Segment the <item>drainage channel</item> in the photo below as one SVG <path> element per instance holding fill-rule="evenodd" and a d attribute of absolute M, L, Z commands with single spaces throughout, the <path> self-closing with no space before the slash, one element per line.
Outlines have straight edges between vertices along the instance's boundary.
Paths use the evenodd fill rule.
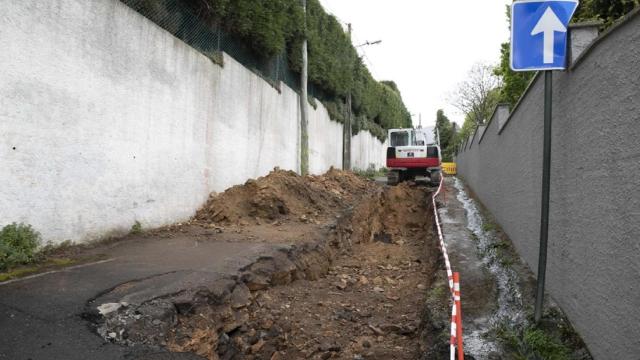
<path fill-rule="evenodd" d="M 447 178 L 446 182 L 449 192 L 447 199 L 447 206 L 441 207 L 439 211 L 444 224 L 445 240 L 448 244 L 454 265 L 461 274 L 462 287 L 465 353 L 476 359 L 490 359 L 501 358 L 504 353 L 500 342 L 494 334 L 497 327 L 506 324 L 512 326 L 523 323 L 526 319 L 523 304 L 523 296 L 519 285 L 521 280 L 518 273 L 505 264 L 500 254 L 501 240 L 489 228 L 476 203 L 467 193 L 462 182 L 456 178 Z"/>
<path fill-rule="evenodd" d="M 465 352 L 477 360 L 520 357 L 527 358 L 592 359 L 585 345 L 555 303 L 548 296 L 544 321 L 537 326 L 530 321 L 530 306 L 533 302 L 533 293 L 535 282 L 532 274 L 520 259 L 507 238 L 483 213 L 480 206 L 467 192 L 463 182 L 457 178 L 448 178 L 449 189 L 456 193 L 441 215 L 445 220 L 445 233 L 447 232 L 446 222 L 451 222 L 454 232 L 454 239 L 449 239 L 467 262 L 462 261 L 459 270 L 463 275 L 462 294 L 473 310 L 473 304 L 484 301 L 493 302 L 492 306 L 465 318 Z M 493 283 L 486 286 L 486 293 L 474 299 L 465 296 L 465 269 L 467 278 L 473 278 L 474 266 L 481 266 L 483 271 Z M 528 340 L 525 334 L 535 334 L 545 341 L 547 348 Z M 455 233 L 456 226 L 464 225 L 466 232 L 466 239 L 461 230 Z M 467 281 L 466 285 L 473 290 L 473 284 Z"/>
<path fill-rule="evenodd" d="M 457 198 L 463 204 L 467 214 L 468 228 L 472 233 L 477 241 L 477 247 L 483 261 L 495 278 L 498 286 L 498 308 L 492 319 L 492 325 L 506 321 L 514 323 L 521 323 L 526 320 L 522 295 L 519 285 L 520 281 L 519 276 L 513 269 L 502 265 L 502 260 L 496 249 L 502 245 L 492 232 L 484 230 L 484 221 L 474 201 L 467 194 L 461 181 L 456 178 L 455 185 L 459 192 Z"/>

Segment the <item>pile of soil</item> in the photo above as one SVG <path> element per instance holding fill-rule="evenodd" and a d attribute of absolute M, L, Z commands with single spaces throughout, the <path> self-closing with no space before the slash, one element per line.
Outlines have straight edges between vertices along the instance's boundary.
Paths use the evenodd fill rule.
<path fill-rule="evenodd" d="M 242 185 L 235 186 L 218 195 L 212 194 L 206 205 L 197 212 L 195 219 L 206 224 L 215 223 L 227 225 L 235 224 L 244 225 L 262 220 L 271 221 L 306 218 L 322 218 L 336 213 L 351 205 L 362 196 L 375 187 L 373 183 L 350 172 L 332 169 L 322 176 L 301 176 L 292 171 L 285 171 L 276 168 L 266 176 L 250 180 Z"/>

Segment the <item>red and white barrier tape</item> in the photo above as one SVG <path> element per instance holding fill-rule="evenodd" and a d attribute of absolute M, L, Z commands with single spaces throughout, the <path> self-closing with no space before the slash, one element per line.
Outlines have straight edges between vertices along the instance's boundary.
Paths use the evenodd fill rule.
<path fill-rule="evenodd" d="M 439 215 L 437 209 L 436 197 L 443 191 L 444 180 L 441 176 L 441 180 L 438 188 L 436 192 L 432 197 L 433 208 L 434 210 L 435 221 L 438 233 L 439 243 L 443 256 L 445 263 L 450 291 L 453 295 L 453 274 L 448 254 L 444 240 L 442 229 L 440 223 Z"/>
<path fill-rule="evenodd" d="M 460 293 L 460 286 L 459 273 L 453 273 L 445 242 L 439 216 L 437 209 L 436 197 L 442 192 L 444 195 L 444 179 L 442 176 L 436 193 L 432 196 L 432 200 L 436 226 L 438 234 L 439 242 L 445 263 L 450 291 L 452 296 L 453 303 L 452 308 L 451 330 L 450 347 L 450 359 L 455 360 L 456 346 L 458 351 L 458 360 L 464 360 L 462 329 L 462 319 Z"/>

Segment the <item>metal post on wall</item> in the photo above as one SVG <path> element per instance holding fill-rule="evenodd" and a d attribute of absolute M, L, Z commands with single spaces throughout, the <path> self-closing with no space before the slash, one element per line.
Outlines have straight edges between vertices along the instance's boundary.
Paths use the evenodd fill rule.
<path fill-rule="evenodd" d="M 351 88 L 347 94 L 346 105 L 347 109 L 347 113 L 345 119 L 343 129 L 343 170 L 351 170 L 351 151 L 352 123 L 352 93 Z M 351 39 L 352 25 L 347 23 L 348 29 L 348 33 L 349 39 Z M 353 68 L 352 73 L 353 75 Z"/>
<path fill-rule="evenodd" d="M 537 288 L 534 319 L 537 324 L 542 317 L 544 298 L 546 269 L 549 219 L 550 185 L 551 151 L 552 117 L 552 71 L 547 69 L 544 73 L 545 79 L 544 104 L 544 119 L 543 162 L 542 185 L 541 219 L 540 228 L 539 262 L 538 267 Z"/>
<path fill-rule="evenodd" d="M 300 148 L 300 171 L 303 176 L 308 174 L 309 159 L 308 140 L 308 91 L 307 87 L 308 77 L 308 57 L 306 31 L 306 0 L 301 0 L 302 5 L 305 16 L 305 32 L 302 47 L 302 58 L 301 81 L 300 106 L 301 110 L 301 118 L 300 127 L 301 131 Z"/>

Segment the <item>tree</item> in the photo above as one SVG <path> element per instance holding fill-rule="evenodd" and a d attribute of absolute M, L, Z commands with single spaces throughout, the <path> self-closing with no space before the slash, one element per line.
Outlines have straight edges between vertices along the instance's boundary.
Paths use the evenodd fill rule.
<path fill-rule="evenodd" d="M 515 105 L 526 89 L 531 80 L 535 74 L 534 72 L 516 72 L 511 69 L 510 64 L 510 53 L 511 49 L 510 42 L 501 44 L 501 58 L 499 66 L 494 69 L 494 74 L 502 79 L 502 84 L 498 99 L 499 103 L 506 103 L 511 105 Z M 509 29 L 511 25 L 511 9 L 510 5 L 506 5 L 506 16 Z"/>
<path fill-rule="evenodd" d="M 454 141 L 454 131 L 453 124 L 444 113 L 445 112 L 441 109 L 437 111 L 436 121 L 436 125 L 434 129 L 434 134 L 439 140 L 442 153 L 443 161 L 452 161 L 453 154 L 455 150 Z"/>
<path fill-rule="evenodd" d="M 445 147 L 449 144 L 452 130 L 451 122 L 445 114 L 443 110 L 439 109 L 436 115 L 436 125 L 434 129 L 434 134 L 440 142 L 441 147 Z"/>
<path fill-rule="evenodd" d="M 535 74 L 534 72 L 516 72 L 511 69 L 510 64 L 510 43 L 503 43 L 501 46 L 501 58 L 500 65 L 494 69 L 494 74 L 502 79 L 502 85 L 499 91 L 498 102 L 512 105 L 516 104 L 528 86 Z"/>
<path fill-rule="evenodd" d="M 602 20 L 604 23 L 604 27 L 608 27 L 614 22 L 634 9 L 635 7 L 640 6 L 640 0 L 582 0 L 574 18 L 574 22 L 589 20 Z"/>
<path fill-rule="evenodd" d="M 397 85 L 394 81 L 386 80 L 381 81 L 379 82 L 387 86 L 393 90 L 398 93 L 400 93 L 399 89 Z"/>
<path fill-rule="evenodd" d="M 467 140 L 467 139 L 473 132 L 477 126 L 474 119 L 475 119 L 474 115 L 470 114 L 465 117 L 464 122 L 460 130 L 456 134 L 452 143 L 453 151 L 457 150 L 458 147 Z"/>
<path fill-rule="evenodd" d="M 467 80 L 459 84 L 453 96 L 453 105 L 463 112 L 467 116 L 472 115 L 475 124 L 480 125 L 487 121 L 499 100 L 498 96 L 501 85 L 501 79 L 495 75 L 493 66 L 481 63 L 476 63 L 469 72 Z"/>

